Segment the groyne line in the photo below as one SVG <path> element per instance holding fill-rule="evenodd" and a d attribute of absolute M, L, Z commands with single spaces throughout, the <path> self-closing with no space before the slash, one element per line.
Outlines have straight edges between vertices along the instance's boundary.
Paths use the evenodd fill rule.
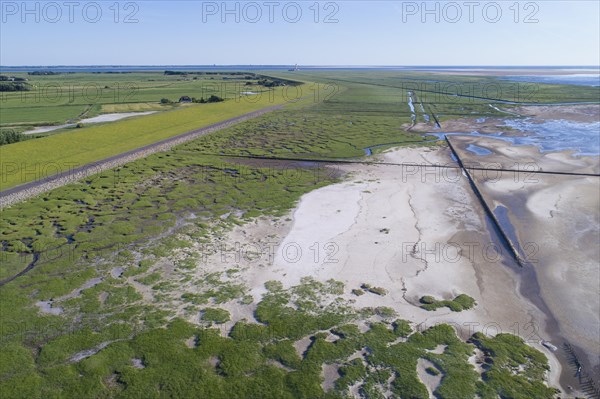
<path fill-rule="evenodd" d="M 310 158 L 288 157 L 273 157 L 256 155 L 246 155 L 219 153 L 194 153 L 200 156 L 211 156 L 225 158 L 251 159 L 273 161 L 304 162 L 330 164 L 359 164 L 372 165 L 393 166 L 416 167 L 429 167 L 443 169 L 462 169 L 460 166 L 434 164 L 403 163 L 370 161 L 366 160 L 356 160 L 340 158 Z M 539 174 L 590 177 L 600 177 L 600 174 L 575 172 L 547 171 L 535 171 L 512 169 L 471 166 L 467 164 L 466 168 L 470 170 L 507 172 L 516 173 L 526 173 L 532 175 Z M 407 142 L 411 144 L 427 143 L 427 141 Z M 388 143 L 383 145 L 391 145 L 396 144 L 401 145 L 398 143 Z"/>
<path fill-rule="evenodd" d="M 510 251 L 518 265 L 524 268 L 525 264 L 525 260 L 523 259 L 516 246 L 505 232 L 496 216 L 481 193 L 470 173 L 464 166 L 462 161 L 458 154 L 455 150 L 448 136 L 446 136 L 445 139 L 451 151 L 456 158 L 457 162 L 466 176 L 474 193 L 482 205 L 486 213 L 490 218 L 494 224 L 505 245 Z"/>

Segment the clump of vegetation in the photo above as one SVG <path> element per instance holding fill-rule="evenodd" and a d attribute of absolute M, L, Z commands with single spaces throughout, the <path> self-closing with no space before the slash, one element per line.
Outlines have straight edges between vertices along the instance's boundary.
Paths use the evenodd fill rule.
<path fill-rule="evenodd" d="M 36 71 L 28 72 L 28 75 L 33 76 L 47 76 L 58 75 L 62 74 L 62 72 L 48 71 L 43 71 L 40 70 Z"/>
<path fill-rule="evenodd" d="M 23 91 L 27 91 L 31 90 L 31 85 L 21 80 L 22 81 L 16 80 L 1 80 L 0 78 L 0 92 Z M 12 78 L 10 79 L 14 79 L 16 78 Z"/>
<path fill-rule="evenodd" d="M 270 77 L 268 78 L 265 77 L 258 80 L 257 84 L 262 86 L 272 88 L 272 87 L 285 86 L 289 86 L 287 85 L 294 86 L 299 84 L 299 83 L 295 81 Z"/>
<path fill-rule="evenodd" d="M 353 360 L 339 368 L 340 378 L 335 382 L 337 390 L 344 390 L 346 387 L 351 386 L 365 378 L 367 374 L 367 370 L 364 363 L 362 359 L 353 359 Z"/>
<path fill-rule="evenodd" d="M 374 313 L 379 316 L 383 318 L 389 318 L 393 317 L 397 315 L 394 309 L 393 309 L 389 307 L 377 307 L 374 309 Z"/>
<path fill-rule="evenodd" d="M 3 145 L 14 143 L 29 139 L 30 137 L 19 132 L 13 129 L 0 129 L 0 146 Z"/>
<path fill-rule="evenodd" d="M 361 296 L 365 294 L 365 292 L 361 289 L 352 289 L 351 293 L 356 296 Z"/>
<path fill-rule="evenodd" d="M 155 272 L 137 280 L 142 284 L 150 286 L 157 282 L 161 279 L 161 274 L 157 272 Z"/>
<path fill-rule="evenodd" d="M 405 320 L 401 319 L 399 319 L 394 321 L 392 325 L 394 332 L 397 336 L 403 337 L 407 337 L 412 333 L 412 329 L 409 322 Z"/>
<path fill-rule="evenodd" d="M 555 396 L 559 391 L 546 385 L 542 382 L 545 374 L 549 369 L 548 361 L 542 353 L 527 345 L 524 340 L 517 336 L 504 333 L 498 334 L 494 337 L 487 337 L 481 333 L 475 333 L 469 341 L 479 348 L 485 355 L 488 360 L 482 378 L 484 382 L 478 383 L 482 398 L 495 397 L 499 396 L 518 399 L 535 398 L 550 398 Z"/>
<path fill-rule="evenodd" d="M 220 102 L 224 101 L 224 99 L 220 97 L 215 95 L 211 95 L 208 99 L 207 102 L 210 103 L 216 102 Z"/>
<path fill-rule="evenodd" d="M 427 373 L 433 376 L 437 376 L 441 373 L 436 368 L 432 367 L 427 367 L 425 370 Z"/>
<path fill-rule="evenodd" d="M 25 78 L 14 76 L 0 75 L 0 82 L 5 82 L 9 81 L 16 82 L 24 82 L 28 80 Z"/>
<path fill-rule="evenodd" d="M 207 308 L 202 311 L 201 319 L 204 321 L 213 323 L 218 324 L 222 324 L 230 320 L 230 313 L 226 310 L 219 308 Z"/>
<path fill-rule="evenodd" d="M 264 285 L 267 290 L 273 292 L 277 292 L 283 290 L 283 284 L 279 281 L 275 280 L 266 281 Z"/>
<path fill-rule="evenodd" d="M 420 298 L 421 308 L 429 311 L 433 311 L 439 308 L 446 307 L 455 312 L 459 312 L 465 310 L 471 309 L 476 305 L 476 301 L 471 297 L 465 294 L 460 294 L 452 300 L 437 300 L 431 296 L 424 296 Z"/>
<path fill-rule="evenodd" d="M 369 284 L 365 283 L 361 285 L 361 288 L 366 291 L 377 295 L 384 296 L 387 294 L 387 290 L 381 287 L 374 287 Z"/>

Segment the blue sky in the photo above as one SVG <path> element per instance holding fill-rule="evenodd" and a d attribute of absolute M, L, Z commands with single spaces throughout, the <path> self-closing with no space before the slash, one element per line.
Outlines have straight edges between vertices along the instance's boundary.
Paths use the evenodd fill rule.
<path fill-rule="evenodd" d="M 206 1 L 149 1 L 119 2 L 115 8 L 115 1 L 86 1 L 26 2 L 1 0 L 0 65 L 182 65 L 285 64 L 316 65 L 600 65 L 600 1 L 473 1 L 440 2 L 404 1 L 295 1 L 218 2 Z"/>

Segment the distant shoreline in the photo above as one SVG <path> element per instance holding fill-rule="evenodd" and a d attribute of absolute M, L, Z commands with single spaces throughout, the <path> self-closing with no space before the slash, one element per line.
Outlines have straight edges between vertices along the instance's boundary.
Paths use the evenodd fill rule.
<path fill-rule="evenodd" d="M 329 66 L 307 65 L 299 66 L 300 70 L 355 70 L 436 72 L 466 74 L 507 75 L 518 73 L 555 74 L 570 74 L 576 72 L 600 72 L 600 66 L 367 66 L 349 65 Z M 290 70 L 295 65 L 54 65 L 50 66 L 36 65 L 23 65 L 21 66 L 0 66 L 0 72 L 29 72 L 35 70 L 43 70 L 59 72 L 123 72 L 146 71 L 156 71 L 171 69 L 192 71 L 245 70 Z"/>

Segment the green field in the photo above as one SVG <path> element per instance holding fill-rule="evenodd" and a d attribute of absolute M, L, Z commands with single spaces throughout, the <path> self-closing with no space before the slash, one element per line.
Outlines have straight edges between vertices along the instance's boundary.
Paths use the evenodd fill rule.
<path fill-rule="evenodd" d="M 303 194 L 340 180 L 341 172 L 309 162 L 279 162 L 235 159 L 226 155 L 262 155 L 295 158 L 363 158 L 367 147 L 395 143 L 405 145 L 432 143 L 423 135 L 405 130 L 412 121 L 404 87 L 396 87 L 399 80 L 432 79 L 432 75 L 371 74 L 354 72 L 306 74 L 282 73 L 278 75 L 321 85 L 304 84 L 304 100 L 289 104 L 284 108 L 60 188 L 2 210 L 0 221 L 1 258 L 0 280 L 10 279 L 30 266 L 30 270 L 0 287 L 0 393 L 9 398 L 198 398 L 347 398 L 353 388 L 367 398 L 382 398 L 386 392 L 402 398 L 429 398 L 429 394 L 416 373 L 417 360 L 425 359 L 434 364 L 430 373 L 443 376 L 434 394 L 440 398 L 554 398 L 557 392 L 543 383 L 548 364 L 544 355 L 513 335 L 501 334 L 492 339 L 476 333 L 465 343 L 448 324 L 419 328 L 400 318 L 390 308 L 360 308 L 340 296 L 359 291 L 364 295 L 385 295 L 376 287 L 346 287 L 338 281 L 319 282 L 306 278 L 298 286 L 286 288 L 274 280 L 266 284 L 266 294 L 258 299 L 241 281 L 237 263 L 223 264 L 222 270 L 209 272 L 199 249 L 233 229 L 260 216 L 275 222 L 286 217 Z M 40 164 L 68 160 L 84 163 L 272 104 L 268 101 L 252 104 L 232 99 L 219 104 L 195 104 L 140 118 L 78 129 L 2 147 L 2 162 Z M 499 116 L 488 101 L 459 98 L 449 102 L 424 101 L 444 119 L 456 115 Z M 227 331 L 221 327 L 232 317 L 225 306 L 253 306 L 256 322 L 238 321 Z M 424 305 L 465 310 L 476 304 L 472 299 L 461 294 L 451 302 L 425 297 Z M 149 96 L 132 105 L 107 101 L 99 107 L 108 112 L 158 106 Z M 475 347 L 487 354 L 481 379 L 468 360 Z M 340 376 L 327 393 L 323 388 L 322 368 L 335 366 Z M 4 175 L 3 189 L 31 179 Z M 299 354 L 293 344 L 305 338 L 310 345 Z M 40 311 L 44 301 L 49 301 L 56 314 Z M 280 87 L 275 89 L 277 103 L 285 103 Z M 584 88 L 572 91 L 583 98 L 589 90 Z M 442 354 L 432 352 L 439 344 L 447 346 Z M 545 98 L 559 100 L 549 87 Z M 358 322 L 369 328 L 360 332 Z"/>
<path fill-rule="evenodd" d="M 255 85 L 257 79 L 242 79 L 247 75 L 231 75 L 227 73 L 183 76 L 179 75 L 167 75 L 157 72 L 137 73 L 65 73 L 57 75 L 35 76 L 19 73 L 11 74 L 11 76 L 29 79 L 30 91 L 0 93 L 0 103 L 2 107 L 2 114 L 0 118 L 0 127 L 19 125 L 47 125 L 58 124 L 78 117 L 86 111 L 85 117 L 105 112 L 127 112 L 124 108 L 117 107 L 113 109 L 111 105 L 115 104 L 135 106 L 137 104 L 151 103 L 158 104 L 163 97 L 175 102 L 182 96 L 206 98 L 214 94 L 226 99 L 238 98 L 242 91 L 261 91 L 266 88 Z M 254 84 L 246 86 L 246 81 Z"/>
<path fill-rule="evenodd" d="M 5 189 L 61 171 L 93 162 L 205 126 L 224 120 L 267 107 L 288 102 L 291 95 L 296 96 L 296 89 L 291 89 L 293 94 L 287 94 L 288 88 L 280 87 L 260 95 L 232 99 L 220 103 L 204 104 L 192 104 L 156 114 L 96 126 L 92 125 L 77 129 L 70 129 L 62 133 L 0 147 L 2 159 L 2 174 L 1 189 Z M 308 92 L 308 85 L 298 86 L 298 93 L 305 97 L 304 101 L 311 101 L 311 94 L 305 95 L 301 90 Z"/>

